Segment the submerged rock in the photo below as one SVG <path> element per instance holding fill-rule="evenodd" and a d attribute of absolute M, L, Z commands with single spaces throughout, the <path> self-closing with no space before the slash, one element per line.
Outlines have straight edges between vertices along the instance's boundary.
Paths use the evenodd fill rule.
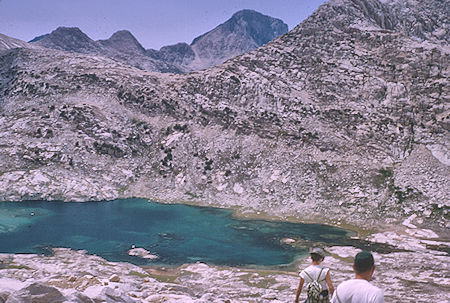
<path fill-rule="evenodd" d="M 129 250 L 128 253 L 131 256 L 137 256 L 146 259 L 152 259 L 152 260 L 160 258 L 157 255 L 153 254 L 152 254 L 147 250 L 143 248 L 133 248 Z"/>

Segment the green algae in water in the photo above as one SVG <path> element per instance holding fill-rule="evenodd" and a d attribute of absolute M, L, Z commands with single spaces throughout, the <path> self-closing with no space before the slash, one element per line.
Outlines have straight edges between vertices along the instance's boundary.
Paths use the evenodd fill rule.
<path fill-rule="evenodd" d="M 350 235 L 348 231 L 319 224 L 299 224 L 258 220 L 239 220 L 232 217 L 232 212 L 228 210 L 182 205 L 172 205 L 153 203 L 143 199 L 129 199 L 103 202 L 70 203 L 37 201 L 27 202 L 0 202 L 0 224 L 3 232 L 0 232 L 0 253 L 43 253 L 46 247 L 69 247 L 73 249 L 83 249 L 112 261 L 125 261 L 140 265 L 150 264 L 167 265 L 177 265 L 201 261 L 210 264 L 236 266 L 268 266 L 288 264 L 294 261 L 297 256 L 307 254 L 306 249 L 297 248 L 281 243 L 282 238 L 300 238 L 308 242 L 321 242 L 335 245 L 346 242 Z M 160 257 L 156 260 L 150 260 L 128 255 L 128 251 L 132 245 L 144 248 Z"/>

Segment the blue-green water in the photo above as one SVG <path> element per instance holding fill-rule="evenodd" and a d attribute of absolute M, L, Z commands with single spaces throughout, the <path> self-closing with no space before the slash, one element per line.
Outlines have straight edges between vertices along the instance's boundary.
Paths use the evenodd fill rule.
<path fill-rule="evenodd" d="M 171 205 L 151 203 L 143 199 L 129 199 L 106 202 L 67 203 L 57 202 L 0 202 L 0 253 L 44 253 L 50 247 L 69 247 L 73 249 L 85 249 L 89 253 L 101 256 L 111 261 L 125 261 L 140 265 L 149 264 L 177 265 L 199 261 L 212 264 L 239 266 L 253 265 L 262 266 L 278 265 L 291 263 L 297 257 L 306 253 L 306 249 L 296 248 L 280 243 L 282 238 L 299 237 L 307 241 L 315 241 L 337 244 L 345 242 L 349 235 L 346 230 L 315 224 L 298 224 L 257 220 L 239 220 L 232 217 L 231 211 L 213 208 L 196 207 L 184 205 Z M 159 256 L 158 260 L 150 260 L 127 255 L 131 245 L 142 247 Z"/>

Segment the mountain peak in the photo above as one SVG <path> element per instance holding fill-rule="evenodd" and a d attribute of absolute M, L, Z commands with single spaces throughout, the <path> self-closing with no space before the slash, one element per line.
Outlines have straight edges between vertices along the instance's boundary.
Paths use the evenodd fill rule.
<path fill-rule="evenodd" d="M 67 27 L 61 26 L 50 33 L 52 34 L 67 34 L 80 35 L 90 38 L 85 34 L 77 27 Z"/>
<path fill-rule="evenodd" d="M 41 39 L 52 38 L 72 39 L 75 42 L 90 43 L 95 42 L 90 38 L 83 32 L 77 27 L 58 27 L 57 29 L 51 32 L 48 36 Z M 51 39 L 54 40 L 56 39 Z"/>
<path fill-rule="evenodd" d="M 129 39 L 137 41 L 136 40 L 136 39 L 132 34 L 130 31 L 126 30 L 120 30 L 116 32 L 108 39 L 112 40 L 116 39 Z"/>
<path fill-rule="evenodd" d="M 239 11 L 238 11 L 232 15 L 231 19 L 236 18 L 245 18 L 247 17 L 256 15 L 257 16 L 264 16 L 264 15 L 256 11 L 249 9 L 244 9 Z"/>
<path fill-rule="evenodd" d="M 98 42 L 104 46 L 116 49 L 116 50 L 127 53 L 132 53 L 136 52 L 141 53 L 145 53 L 145 50 L 135 37 L 127 30 L 121 30 L 114 33 L 109 39 L 105 40 L 99 40 Z"/>
<path fill-rule="evenodd" d="M 45 47 L 50 48 L 61 50 L 79 52 L 85 53 L 89 53 L 97 49 L 95 42 L 84 33 L 77 27 L 58 27 L 58 28 L 50 33 L 50 34 L 35 38 L 32 42 Z"/>
<path fill-rule="evenodd" d="M 204 63 L 204 67 L 212 66 L 222 62 L 231 57 L 253 50 L 262 45 L 267 43 L 276 37 L 285 33 L 288 31 L 288 27 L 282 20 L 270 17 L 249 9 L 245 9 L 235 13 L 232 17 L 212 30 L 194 39 L 191 45 L 198 56 Z"/>
<path fill-rule="evenodd" d="M 288 27 L 282 20 L 267 16 L 250 9 L 243 9 L 233 14 L 231 18 L 224 23 L 218 26 L 214 29 L 194 39 L 191 45 L 195 44 L 206 36 L 217 31 L 221 31 L 226 34 L 236 33 L 239 31 L 249 33 L 258 45 L 259 46 L 264 44 L 270 41 L 276 37 L 285 33 L 288 31 Z"/>
<path fill-rule="evenodd" d="M 59 27 L 51 33 L 37 37 L 29 42 L 49 48 L 74 52 L 100 55 L 113 58 L 134 66 L 151 70 L 177 72 L 188 72 L 194 70 L 202 69 L 217 65 L 233 57 L 253 50 L 265 44 L 288 31 L 288 26 L 281 20 L 267 16 L 250 9 L 245 9 L 234 13 L 230 19 L 208 32 L 194 39 L 191 45 L 180 43 L 163 47 L 159 51 L 153 50 L 145 50 L 129 30 L 121 30 L 114 33 L 108 39 L 93 41 L 77 27 Z"/>

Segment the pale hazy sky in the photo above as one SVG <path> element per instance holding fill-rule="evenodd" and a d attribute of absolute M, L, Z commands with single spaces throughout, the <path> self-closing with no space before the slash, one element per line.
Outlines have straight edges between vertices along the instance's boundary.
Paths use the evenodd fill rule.
<path fill-rule="evenodd" d="M 264 14 L 283 20 L 291 29 L 303 20 L 322 4 L 326 0 L 161 0 L 24 0 L 0 0 L 0 33 L 23 40 L 28 41 L 37 36 L 48 33 L 60 26 L 78 27 L 91 38 L 95 40 L 109 38 L 114 32 L 124 29 L 129 30 L 145 48 L 151 48 L 158 49 L 163 46 L 183 42 L 190 44 L 194 38 L 210 30 L 229 19 L 234 13 L 242 9 L 252 9 Z"/>

